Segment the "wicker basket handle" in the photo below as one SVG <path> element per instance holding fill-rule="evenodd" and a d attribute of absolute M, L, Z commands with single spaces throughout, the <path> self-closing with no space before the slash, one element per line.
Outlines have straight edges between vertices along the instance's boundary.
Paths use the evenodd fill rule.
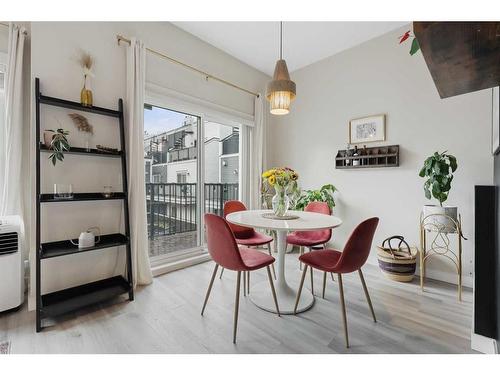
<path fill-rule="evenodd" d="M 393 252 L 393 249 L 391 245 L 391 240 L 397 239 L 400 240 L 398 245 L 398 249 L 401 250 L 401 244 L 403 243 L 406 247 L 408 251 L 408 252 L 411 256 L 411 251 L 409 246 L 407 242 L 405 241 L 403 236 L 398 235 L 394 235 L 385 239 L 382 243 L 382 248 L 385 248 L 385 246 L 384 246 L 387 241 L 389 249 L 389 250 L 391 254 L 393 257 L 394 258 L 395 256 Z"/>

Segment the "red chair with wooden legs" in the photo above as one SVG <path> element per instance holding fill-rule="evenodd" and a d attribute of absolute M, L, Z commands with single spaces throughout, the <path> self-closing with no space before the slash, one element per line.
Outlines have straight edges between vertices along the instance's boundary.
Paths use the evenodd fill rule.
<path fill-rule="evenodd" d="M 228 223 L 236 239 L 237 244 L 249 247 L 255 247 L 267 245 L 268 254 L 272 256 L 270 243 L 274 240 L 272 237 L 258 232 L 251 228 L 229 223 Z M 245 211 L 247 210 L 246 206 L 240 201 L 236 200 L 231 200 L 226 202 L 225 202 L 223 210 L 224 218 L 229 214 L 234 212 Z M 249 273 L 244 274 L 244 286 L 248 292 L 250 288 Z M 276 280 L 276 275 L 274 265 L 271 266 L 274 278 Z M 224 269 L 222 268 L 220 276 L 221 278 L 224 270 Z M 244 289 L 244 295 L 245 293 L 245 288 Z"/>
<path fill-rule="evenodd" d="M 266 268 L 277 313 L 280 317 L 279 307 L 271 274 L 270 267 L 276 260 L 271 256 L 250 248 L 242 246 L 238 247 L 233 233 L 226 220 L 216 215 L 208 213 L 204 215 L 206 230 L 206 235 L 208 250 L 215 263 L 216 262 L 206 295 L 201 313 L 203 315 L 219 266 L 237 272 L 237 279 L 233 329 L 233 343 L 236 343 L 236 337 L 238 317 L 241 273 Z"/>
<path fill-rule="evenodd" d="M 324 229 L 326 230 L 310 231 L 299 231 L 293 232 L 287 236 L 287 244 L 300 246 L 301 250 L 301 256 L 303 253 L 303 248 L 307 247 L 311 252 L 313 247 L 318 246 L 322 246 L 326 250 L 326 243 L 330 240 L 332 233 L 332 229 Z M 330 208 L 326 202 L 311 202 L 305 207 L 304 211 L 309 212 L 321 213 L 327 215 L 331 215 L 331 211 Z M 311 267 L 310 271 L 311 287 L 311 291 L 314 295 L 313 271 Z M 323 284 L 323 297 L 324 299 L 326 284 L 326 273 L 324 273 Z M 333 273 L 332 276 L 332 281 L 333 279 Z"/>
<path fill-rule="evenodd" d="M 346 345 L 349 348 L 348 330 L 342 278 L 342 274 L 358 271 L 362 285 L 374 322 L 376 322 L 376 318 L 370 297 L 366 285 L 361 268 L 365 263 L 369 255 L 375 231 L 379 222 L 379 218 L 375 217 L 366 220 L 359 224 L 354 230 L 350 236 L 342 252 L 333 249 L 319 250 L 308 253 L 300 256 L 299 260 L 304 263 L 304 268 L 297 296 L 294 312 L 296 312 L 308 266 L 324 272 L 328 272 L 337 273 L 338 277 L 341 307 Z"/>

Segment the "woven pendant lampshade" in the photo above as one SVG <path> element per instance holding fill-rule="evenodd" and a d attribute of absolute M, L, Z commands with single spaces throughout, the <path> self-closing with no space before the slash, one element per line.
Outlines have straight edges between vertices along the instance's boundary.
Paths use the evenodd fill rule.
<path fill-rule="evenodd" d="M 291 101 L 296 97 L 296 85 L 290 78 L 286 62 L 282 57 L 282 24 L 280 21 L 280 58 L 276 63 L 273 78 L 274 79 L 267 84 L 266 97 L 270 104 L 270 113 L 276 115 L 284 115 L 289 113 Z"/>

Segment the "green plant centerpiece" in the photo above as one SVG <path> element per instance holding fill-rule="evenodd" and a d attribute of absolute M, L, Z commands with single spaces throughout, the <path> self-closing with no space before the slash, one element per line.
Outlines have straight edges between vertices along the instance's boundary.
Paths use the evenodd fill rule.
<path fill-rule="evenodd" d="M 69 132 L 61 128 L 55 130 L 50 129 L 45 132 L 52 133 L 52 139 L 50 144 L 50 148 L 52 152 L 49 156 L 49 158 L 54 166 L 55 166 L 58 160 L 62 162 L 64 159 L 64 152 L 69 150 L 70 146 L 67 139 Z"/>
<path fill-rule="evenodd" d="M 424 218 L 433 214 L 433 220 L 436 225 L 448 226 L 452 226 L 452 222 L 446 217 L 450 217 L 456 221 L 457 219 L 457 207 L 453 206 L 442 206 L 447 199 L 451 189 L 453 178 L 453 173 L 457 170 L 458 166 L 456 157 L 445 152 L 436 152 L 425 160 L 424 164 L 419 173 L 419 176 L 426 179 L 423 185 L 425 196 L 429 200 L 434 198 L 439 202 L 439 206 L 435 205 L 424 205 L 423 212 Z"/>
<path fill-rule="evenodd" d="M 324 184 L 320 189 L 314 190 L 306 190 L 302 192 L 294 208 L 298 210 L 303 210 L 309 203 L 314 202 L 326 202 L 332 211 L 335 204 L 334 194 L 337 190 L 335 186 L 331 184 Z"/>

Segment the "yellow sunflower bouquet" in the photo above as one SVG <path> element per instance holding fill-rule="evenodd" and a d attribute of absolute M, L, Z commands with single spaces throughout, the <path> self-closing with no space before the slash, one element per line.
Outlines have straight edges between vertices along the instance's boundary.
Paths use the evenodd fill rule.
<path fill-rule="evenodd" d="M 293 182 L 298 180 L 298 173 L 292 169 L 287 167 L 280 168 L 273 168 L 266 171 L 262 174 L 262 178 L 271 186 L 274 187 L 276 184 L 280 187 L 285 188 L 289 186 Z"/>
<path fill-rule="evenodd" d="M 263 204 L 265 208 L 274 208 L 276 201 L 273 205 L 271 201 L 274 195 L 274 199 L 286 200 L 289 202 L 286 204 L 285 213 L 288 207 L 294 208 L 295 198 L 299 190 L 298 188 L 297 181 L 299 177 L 298 173 L 292 169 L 287 167 L 281 167 L 279 168 L 273 168 L 266 171 L 262 174 L 262 191 Z M 286 196 L 290 194 L 290 197 Z"/>

